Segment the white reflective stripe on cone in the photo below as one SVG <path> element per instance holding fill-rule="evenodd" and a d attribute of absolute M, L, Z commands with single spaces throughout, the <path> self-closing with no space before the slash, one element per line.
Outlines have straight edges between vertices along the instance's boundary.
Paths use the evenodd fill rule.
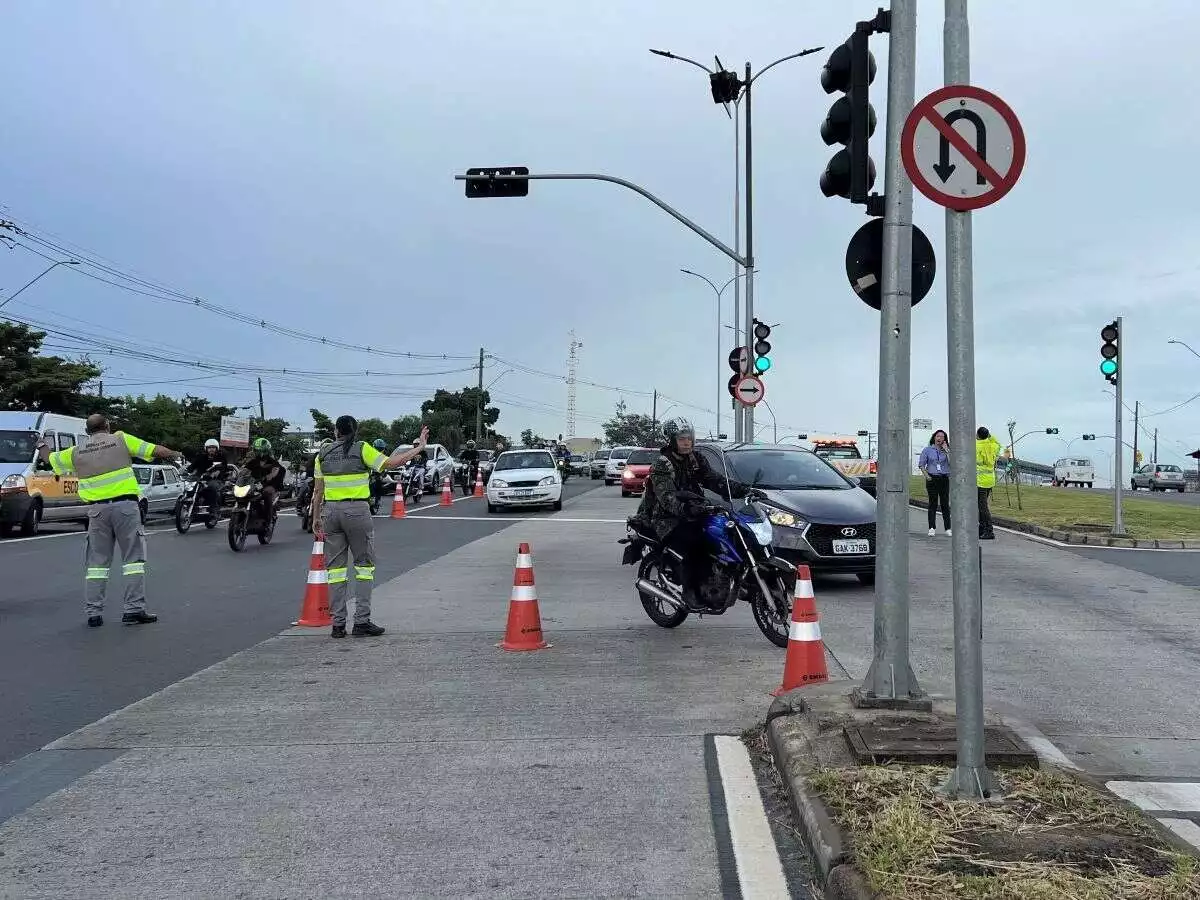
<path fill-rule="evenodd" d="M 511 601 L 537 601 L 535 588 L 533 585 L 515 585 L 512 589 Z"/>
<path fill-rule="evenodd" d="M 798 598 L 815 599 L 815 596 L 811 581 L 807 580 L 799 580 L 796 589 L 794 596 Z"/>
<path fill-rule="evenodd" d="M 516 569 L 532 569 L 532 564 L 531 555 L 527 554 L 519 554 L 517 558 L 516 565 Z"/>
<path fill-rule="evenodd" d="M 323 584 L 328 583 L 328 572 L 325 570 L 310 570 L 308 574 L 307 583 L 312 584 Z"/>
<path fill-rule="evenodd" d="M 821 640 L 820 627 L 818 622 L 800 622 L 792 621 L 789 631 L 789 640 L 807 642 Z"/>
<path fill-rule="evenodd" d="M 312 553 L 313 555 L 324 554 L 324 544 L 321 540 L 314 543 Z"/>

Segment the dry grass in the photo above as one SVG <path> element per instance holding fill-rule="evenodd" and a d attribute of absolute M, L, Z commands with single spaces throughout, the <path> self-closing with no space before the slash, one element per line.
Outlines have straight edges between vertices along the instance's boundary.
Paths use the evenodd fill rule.
<path fill-rule="evenodd" d="M 1171 850 L 1139 815 L 1112 797 L 1053 770 L 1022 769 L 1003 773 L 1005 795 L 997 802 L 949 801 L 937 791 L 949 774 L 945 768 L 922 766 L 822 770 L 808 779 L 850 839 L 856 863 L 879 892 L 896 900 L 1200 900 L 1200 861 Z"/>

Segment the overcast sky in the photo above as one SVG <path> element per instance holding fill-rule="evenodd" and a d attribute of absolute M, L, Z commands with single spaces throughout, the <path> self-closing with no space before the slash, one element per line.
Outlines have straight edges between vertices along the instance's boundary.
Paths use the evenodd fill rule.
<path fill-rule="evenodd" d="M 730 429 L 713 291 L 678 270 L 691 267 L 721 284 L 733 273 L 727 259 L 635 194 L 603 183 L 534 183 L 528 199 L 467 201 L 453 175 L 470 166 L 525 164 L 536 172 L 606 172 L 640 183 L 731 244 L 733 236 L 734 130 L 697 69 L 648 54 L 650 46 L 739 68 L 819 45 L 833 48 L 878 2 L 759 0 L 741 7 L 711 0 L 542 0 L 397 2 L 8 0 L 0 33 L 4 117 L 0 212 L 37 236 L 168 288 L 295 329 L 389 352 L 335 349 L 233 321 L 153 289 L 147 297 L 60 266 L 7 307 L 5 313 L 124 346 L 135 344 L 172 362 L 104 356 L 106 392 L 194 392 L 231 405 L 258 403 L 254 376 L 213 375 L 177 362 L 218 360 L 271 369 L 416 373 L 466 369 L 484 346 L 487 383 L 514 366 L 493 388 L 504 433 L 564 431 L 569 331 L 582 340 L 579 369 L 578 392 L 578 434 L 594 435 L 622 396 L 633 410 L 650 412 L 650 390 L 663 392 L 658 412 L 691 417 L 703 433 L 713 428 L 719 388 L 723 430 Z M 1098 368 L 1099 328 L 1123 314 L 1126 399 L 1155 414 L 1200 391 L 1200 361 L 1168 338 L 1200 346 L 1195 161 L 1200 126 L 1186 99 L 1197 80 L 1200 26 L 1190 1 L 1094 5 L 1013 0 L 972 5 L 972 82 L 1004 96 L 1022 120 L 1029 145 L 1025 173 L 1007 198 L 974 215 L 978 418 L 996 431 L 1059 426 L 1062 437 L 1113 432 L 1112 402 Z M 875 429 L 879 316 L 853 296 L 844 276 L 845 243 L 866 218 L 860 208 L 821 196 L 817 180 L 830 154 L 817 133 L 831 99 L 818 86 L 827 51 L 778 66 L 754 85 L 757 310 L 778 326 L 768 393 L 781 433 Z M 308 407 L 388 419 L 410 412 L 437 387 L 461 388 L 475 379 L 468 371 L 404 377 L 263 376 L 267 413 L 309 428 Z M 939 278 L 913 318 L 912 413 L 944 424 L 946 408 L 943 212 L 918 194 L 914 217 L 937 249 Z M 919 3 L 917 96 L 941 86 L 942 2 Z M 1144 421 L 1160 428 L 1160 457 L 1171 461 L 1200 444 L 1199 401 Z M 49 264 L 26 247 L 64 259 L 42 243 L 0 251 L 0 298 L 11 293 Z M 1053 462 L 1066 443 L 1031 436 L 1021 455 Z M 396 358 L 396 351 L 457 357 L 446 361 Z M 887 39 L 871 41 L 885 73 Z M 882 169 L 882 121 L 872 153 Z M 873 93 L 882 120 L 885 78 Z"/>

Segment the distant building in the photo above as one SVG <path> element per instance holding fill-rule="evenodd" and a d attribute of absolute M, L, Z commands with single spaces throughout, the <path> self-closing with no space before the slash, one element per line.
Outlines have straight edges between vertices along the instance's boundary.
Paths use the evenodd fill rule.
<path fill-rule="evenodd" d="M 603 446 L 603 441 L 599 438 L 590 438 L 576 437 L 564 441 L 571 453 L 576 454 L 587 455 L 595 452 Z"/>

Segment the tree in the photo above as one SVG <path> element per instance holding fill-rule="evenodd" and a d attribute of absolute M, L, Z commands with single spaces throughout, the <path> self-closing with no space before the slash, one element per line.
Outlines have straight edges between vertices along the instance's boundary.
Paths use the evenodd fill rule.
<path fill-rule="evenodd" d="M 330 439 L 334 439 L 336 435 L 333 421 L 324 413 L 314 408 L 309 410 L 314 423 L 314 432 L 317 440 Z"/>
<path fill-rule="evenodd" d="M 420 416 L 409 414 L 393 420 L 389 428 L 390 447 L 394 447 L 402 444 L 412 444 L 419 436 L 422 421 Z"/>
<path fill-rule="evenodd" d="M 358 427 L 358 438 L 370 444 L 377 439 L 382 439 L 387 443 L 390 433 L 389 427 L 379 418 L 369 418 L 360 421 Z"/>
<path fill-rule="evenodd" d="M 541 443 L 544 443 L 544 439 L 532 431 L 532 429 L 524 429 L 521 433 L 520 438 L 523 446 L 529 448 L 534 447 Z"/>
<path fill-rule="evenodd" d="M 647 415 L 626 413 L 627 407 L 623 399 L 616 404 L 614 417 L 603 424 L 606 441 L 611 445 L 655 447 L 666 442 L 661 430 L 661 424 Z"/>
<path fill-rule="evenodd" d="M 500 416 L 499 408 L 490 406 L 490 393 L 484 389 L 481 396 L 479 387 L 467 387 L 459 391 L 451 392 L 441 389 L 437 390 L 433 398 L 424 402 L 421 407 L 421 412 L 425 415 L 427 423 L 429 414 L 435 412 L 449 413 L 455 411 L 458 415 L 457 422 L 460 430 L 467 432 L 474 438 L 479 439 L 482 435 L 475 435 L 476 409 L 476 400 L 481 397 L 482 423 L 485 429 L 494 426 Z M 431 424 L 431 435 L 434 430 Z"/>
<path fill-rule="evenodd" d="M 19 323 L 0 322 L 0 409 L 47 411 L 69 415 L 86 415 L 94 411 L 94 398 L 83 392 L 83 385 L 101 376 L 102 370 L 87 360 L 72 361 L 55 356 L 41 356 L 40 350 L 46 334 Z"/>
<path fill-rule="evenodd" d="M 187 452 L 198 452 L 206 439 L 219 437 L 221 417 L 231 415 L 235 412 L 234 408 L 213 405 L 207 399 L 189 395 L 179 399 L 160 394 L 151 399 L 128 396 L 112 402 L 108 413 L 116 426 L 149 441 Z M 282 420 L 268 420 L 268 422 L 282 422 Z"/>
<path fill-rule="evenodd" d="M 251 418 L 251 440 L 260 437 L 264 437 L 271 441 L 274 456 L 278 459 L 295 464 L 303 462 L 305 458 L 305 444 L 298 434 L 285 433 L 290 423 L 280 418 L 261 420 L 257 418 Z"/>

